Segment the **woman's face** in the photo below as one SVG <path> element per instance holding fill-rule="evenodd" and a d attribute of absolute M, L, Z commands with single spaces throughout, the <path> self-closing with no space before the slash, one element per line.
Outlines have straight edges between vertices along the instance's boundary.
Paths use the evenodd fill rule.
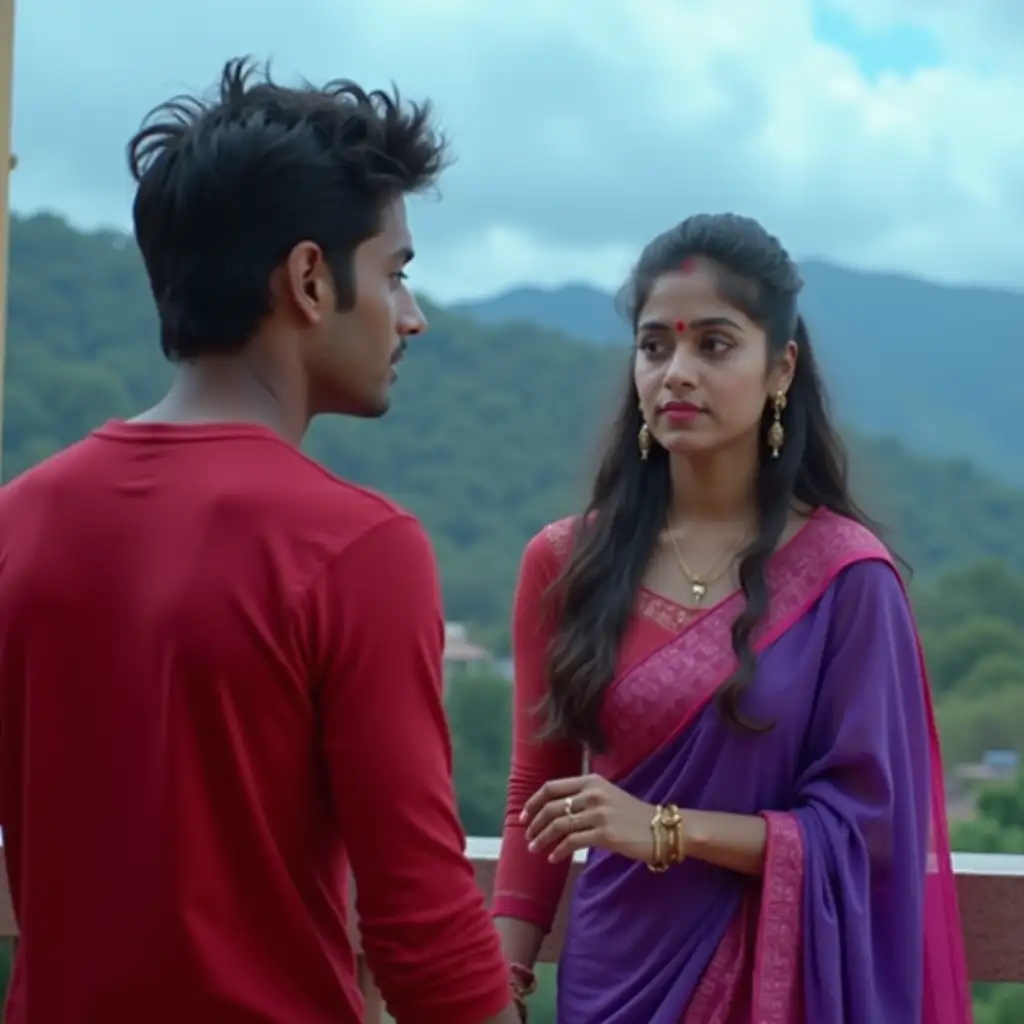
<path fill-rule="evenodd" d="M 656 441 L 670 452 L 682 454 L 706 453 L 748 442 L 758 432 L 766 403 L 777 390 L 787 391 L 795 368 L 796 346 L 791 341 L 780 360 L 774 361 L 769 373 L 767 337 L 763 329 L 718 296 L 714 268 L 699 261 L 690 269 L 664 274 L 655 283 L 639 315 L 636 333 L 635 382 L 643 417 Z"/>

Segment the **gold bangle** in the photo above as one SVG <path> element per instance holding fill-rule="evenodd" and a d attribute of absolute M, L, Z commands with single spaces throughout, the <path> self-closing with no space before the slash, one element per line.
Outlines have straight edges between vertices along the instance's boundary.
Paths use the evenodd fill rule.
<path fill-rule="evenodd" d="M 653 839 L 653 853 L 652 858 L 648 865 L 649 870 L 655 873 L 660 873 L 666 871 L 669 865 L 664 859 L 663 850 L 664 835 L 663 837 L 662 815 L 665 808 L 658 804 L 650 825 Z"/>
<path fill-rule="evenodd" d="M 682 814 L 676 805 L 658 805 L 651 823 L 653 842 L 653 855 L 648 867 L 652 872 L 659 873 L 666 871 L 669 867 L 681 863 L 685 858 L 685 850 Z"/>
<path fill-rule="evenodd" d="M 677 805 L 668 805 L 663 810 L 661 816 L 661 823 L 670 838 L 669 844 L 670 848 L 669 860 L 672 865 L 681 863 L 685 858 L 685 849 L 683 829 L 683 817 Z"/>

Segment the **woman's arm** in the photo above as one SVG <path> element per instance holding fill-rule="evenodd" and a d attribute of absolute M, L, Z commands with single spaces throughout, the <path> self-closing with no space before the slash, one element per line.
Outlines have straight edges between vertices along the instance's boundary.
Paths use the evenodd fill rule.
<path fill-rule="evenodd" d="M 747 875 L 758 876 L 762 874 L 767 834 L 767 827 L 764 817 L 695 810 L 682 810 L 683 849 L 686 857 L 698 859 L 722 868 Z"/>
<path fill-rule="evenodd" d="M 545 934 L 545 930 L 535 924 L 512 917 L 496 917 L 495 922 L 502 948 L 508 962 L 519 965 L 531 971 L 536 963 Z"/>
<path fill-rule="evenodd" d="M 557 615 L 547 592 L 560 571 L 560 560 L 545 530 L 528 543 L 522 561 L 513 607 L 512 640 L 515 673 L 512 757 L 505 822 L 492 908 L 509 962 L 532 968 L 544 935 L 549 931 L 567 881 L 569 864 L 555 864 L 529 850 L 520 816 L 526 801 L 550 779 L 579 773 L 582 765 L 582 748 L 572 741 L 541 741 L 536 737 L 543 722 L 542 706 L 548 693 L 548 650 Z"/>

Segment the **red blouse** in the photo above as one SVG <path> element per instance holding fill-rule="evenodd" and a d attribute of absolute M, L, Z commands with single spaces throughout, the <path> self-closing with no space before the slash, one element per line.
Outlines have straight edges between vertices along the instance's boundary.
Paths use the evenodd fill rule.
<path fill-rule="evenodd" d="M 563 519 L 546 527 L 528 543 L 522 560 L 513 609 L 512 640 L 515 670 L 513 746 L 502 847 L 497 872 L 493 910 L 495 916 L 511 917 L 532 923 L 547 932 L 552 925 L 570 870 L 569 862 L 550 864 L 545 853 L 530 853 L 525 842 L 525 830 L 518 820 L 525 802 L 548 780 L 581 774 L 585 754 L 580 744 L 566 740 L 543 741 L 536 739 L 539 725 L 536 709 L 547 695 L 548 651 L 558 612 L 545 595 L 561 570 L 571 542 L 572 519 Z M 626 672 L 692 619 L 693 611 L 644 589 L 626 631 L 620 653 L 618 673 Z"/>

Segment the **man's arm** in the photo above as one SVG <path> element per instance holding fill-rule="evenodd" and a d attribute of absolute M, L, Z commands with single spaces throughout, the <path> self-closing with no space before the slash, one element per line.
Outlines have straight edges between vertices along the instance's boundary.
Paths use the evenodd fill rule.
<path fill-rule="evenodd" d="M 442 703 L 444 624 L 434 556 L 424 531 L 412 517 L 397 515 L 368 532 L 328 566 L 315 594 L 317 627 L 323 652 L 319 698 L 325 747 L 332 791 L 355 877 L 361 935 L 367 961 L 392 1015 L 402 1024 L 503 1024 L 517 1022 L 506 964 L 465 850 L 465 838 L 458 819 L 452 777 L 450 738 Z"/>

